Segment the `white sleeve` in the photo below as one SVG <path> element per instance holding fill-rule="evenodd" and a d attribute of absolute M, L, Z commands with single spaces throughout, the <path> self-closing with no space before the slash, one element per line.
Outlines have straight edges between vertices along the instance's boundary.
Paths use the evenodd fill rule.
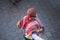
<path fill-rule="evenodd" d="M 44 40 L 44 39 L 40 37 L 35 34 L 32 34 L 32 38 L 35 40 Z"/>

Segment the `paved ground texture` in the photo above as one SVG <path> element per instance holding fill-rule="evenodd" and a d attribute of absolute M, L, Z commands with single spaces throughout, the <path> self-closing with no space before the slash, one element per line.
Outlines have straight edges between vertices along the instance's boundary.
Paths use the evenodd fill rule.
<path fill-rule="evenodd" d="M 0 0 L 0 40 L 24 40 L 23 36 L 23 32 L 16 26 L 17 21 L 22 18 L 22 17 L 26 15 L 26 12 L 28 8 L 33 7 L 37 9 L 37 12 L 40 20 L 41 20 L 45 27 L 45 31 L 44 35 L 41 35 L 41 37 L 45 40 L 60 40 L 60 29 L 59 31 L 60 27 L 60 13 L 59 15 L 60 11 L 60 7 L 59 9 L 60 3 L 60 1 L 59 0 L 55 1 L 57 0 L 22 0 L 21 2 L 17 3 L 17 5 L 16 6 L 12 5 L 13 4 L 8 1 L 10 0 Z"/>

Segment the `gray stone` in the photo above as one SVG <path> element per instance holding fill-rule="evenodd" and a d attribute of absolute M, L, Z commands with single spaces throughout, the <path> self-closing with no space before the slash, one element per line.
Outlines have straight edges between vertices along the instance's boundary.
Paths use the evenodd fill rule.
<path fill-rule="evenodd" d="M 52 34 L 50 32 L 46 32 L 47 37 L 52 37 Z"/>
<path fill-rule="evenodd" d="M 39 17 L 43 23 L 45 28 L 45 33 L 40 36 L 41 37 L 45 40 L 60 40 L 60 30 L 59 32 L 60 26 L 60 21 L 59 23 L 60 19 L 60 13 L 59 15 L 60 11 L 60 4 L 59 6 L 60 2 L 59 0 L 32 0 L 34 1 L 30 0 L 23 0 L 19 3 L 17 3 L 17 6 L 13 6 L 12 3 L 11 3 L 7 0 L 0 0 L 0 40 L 24 40 L 23 35 L 23 30 L 19 30 L 19 29 L 16 25 L 17 21 L 21 19 L 22 17 L 26 15 L 26 12 L 28 8 L 33 7 L 37 9 L 37 12 Z"/>

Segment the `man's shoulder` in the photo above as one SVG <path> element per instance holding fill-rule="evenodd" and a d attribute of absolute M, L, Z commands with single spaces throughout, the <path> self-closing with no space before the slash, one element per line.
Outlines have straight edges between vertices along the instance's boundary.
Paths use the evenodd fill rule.
<path fill-rule="evenodd" d="M 29 24 L 34 25 L 36 25 L 40 23 L 36 20 L 29 22 Z"/>
<path fill-rule="evenodd" d="M 35 24 L 37 24 L 40 23 L 36 20 L 32 22 Z"/>
<path fill-rule="evenodd" d="M 23 17 L 23 19 L 27 18 L 27 15 Z"/>

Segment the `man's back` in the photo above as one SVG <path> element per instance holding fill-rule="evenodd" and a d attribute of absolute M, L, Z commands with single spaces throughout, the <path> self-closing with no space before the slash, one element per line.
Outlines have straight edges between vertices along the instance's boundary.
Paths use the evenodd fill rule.
<path fill-rule="evenodd" d="M 29 34 L 30 36 L 32 33 L 33 31 L 37 31 L 37 29 L 40 29 L 40 26 L 37 20 L 31 20 L 27 25 L 25 29 L 25 34 L 28 35 Z M 31 34 L 30 34 L 30 33 L 31 33 Z"/>

